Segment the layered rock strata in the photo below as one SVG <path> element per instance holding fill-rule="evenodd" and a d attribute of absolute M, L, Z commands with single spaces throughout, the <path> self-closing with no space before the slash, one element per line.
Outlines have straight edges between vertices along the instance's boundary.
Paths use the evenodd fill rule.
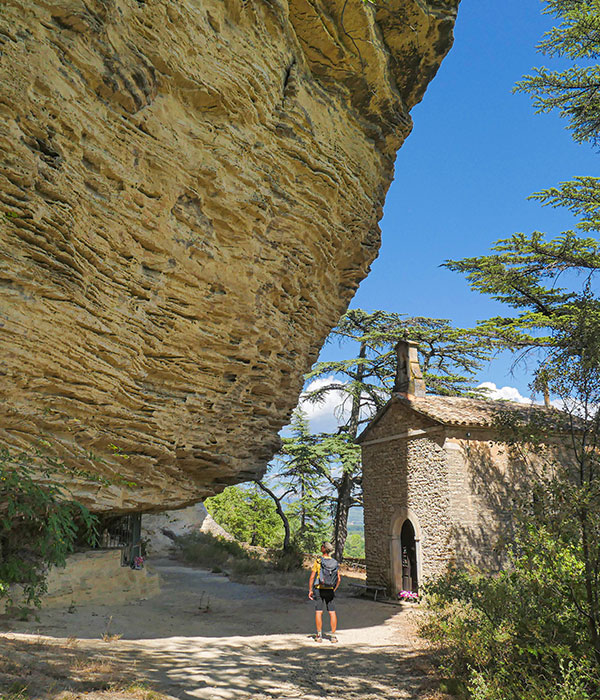
<path fill-rule="evenodd" d="M 42 597 L 44 609 L 53 608 L 71 608 L 70 613 L 74 605 L 98 604 L 103 605 L 121 605 L 127 602 L 149 598 L 160 593 L 160 576 L 146 566 L 138 571 L 121 565 L 121 550 L 112 550 L 94 550 L 76 553 L 68 556 L 64 567 L 51 567 L 47 577 L 47 591 Z M 24 599 L 17 585 L 12 591 L 13 604 L 20 605 Z M 0 613 L 5 614 L 8 608 L 4 598 L 0 602 Z"/>
<path fill-rule="evenodd" d="M 277 434 L 295 406 L 303 378 L 328 332 L 347 305 L 378 251 L 380 218 L 396 152 L 411 129 L 410 108 L 419 101 L 450 45 L 458 0 L 390 0 L 380 5 L 352 0 L 2 0 L 0 18 L 0 441 L 10 447 L 55 455 L 54 467 L 75 495 L 98 511 L 159 510 L 191 504 L 230 484 L 259 476 L 278 445 Z"/>

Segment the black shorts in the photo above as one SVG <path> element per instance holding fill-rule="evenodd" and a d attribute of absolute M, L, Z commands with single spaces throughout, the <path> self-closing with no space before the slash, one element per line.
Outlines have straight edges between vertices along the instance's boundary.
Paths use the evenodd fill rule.
<path fill-rule="evenodd" d="M 326 608 L 330 612 L 335 611 L 335 603 L 334 601 L 335 593 L 333 589 L 314 589 L 315 596 L 314 598 L 316 611 L 322 611 Z"/>

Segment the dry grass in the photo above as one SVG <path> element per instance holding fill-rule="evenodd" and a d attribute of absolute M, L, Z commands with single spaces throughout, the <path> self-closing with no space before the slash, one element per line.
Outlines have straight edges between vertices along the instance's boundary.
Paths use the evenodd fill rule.
<path fill-rule="evenodd" d="M 168 700 L 168 696 L 158 693 L 144 683 L 133 682 L 131 678 L 132 669 L 120 663 L 118 659 L 98 652 L 88 652 L 80 648 L 79 640 L 72 637 L 65 641 L 44 640 L 39 638 L 27 640 L 7 638 L 0 635 L 0 700 Z"/>
<path fill-rule="evenodd" d="M 117 641 L 122 637 L 122 633 L 111 633 L 110 628 L 113 620 L 113 616 L 111 615 L 108 620 L 104 633 L 102 635 L 102 640 L 109 643 Z"/>
<path fill-rule="evenodd" d="M 195 532 L 176 539 L 177 556 L 187 563 L 196 566 L 207 568 L 215 573 L 225 573 L 233 582 L 279 588 L 307 589 L 310 571 L 318 554 L 299 554 L 299 562 L 294 554 L 282 561 L 273 550 L 269 550 L 219 538 L 206 533 Z M 342 564 L 340 570 L 342 577 L 342 591 L 350 581 L 363 582 L 366 577 L 365 570 L 353 564 Z"/>
<path fill-rule="evenodd" d="M 88 693 L 84 694 L 67 691 L 56 696 L 56 700 L 165 700 L 167 696 L 160 694 L 143 684 L 135 683 L 126 685 L 117 685 L 106 691 Z"/>
<path fill-rule="evenodd" d="M 112 673 L 114 671 L 113 664 L 114 663 L 113 659 L 108 659 L 104 657 L 95 658 L 86 656 L 86 657 L 75 659 L 72 664 L 72 670 L 81 675 L 84 675 L 90 678 L 95 677 L 95 678 L 102 677 Z"/>
<path fill-rule="evenodd" d="M 427 694 L 427 695 L 423 696 L 421 700 L 453 700 L 453 696 L 449 695 L 441 691 L 434 691 Z"/>

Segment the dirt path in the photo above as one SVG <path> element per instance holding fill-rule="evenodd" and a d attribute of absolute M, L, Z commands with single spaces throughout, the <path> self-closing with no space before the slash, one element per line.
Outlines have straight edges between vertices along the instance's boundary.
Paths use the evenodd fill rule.
<path fill-rule="evenodd" d="M 423 700 L 434 697 L 426 652 L 414 637 L 415 611 L 351 597 L 341 588 L 338 607 L 340 644 L 316 643 L 312 637 L 315 611 L 303 590 L 283 590 L 232 583 L 225 577 L 165 560 L 154 564 L 161 577 L 162 594 L 151 599 L 121 606 L 84 605 L 71 612 L 63 609 L 41 612 L 39 622 L 14 622 L 4 636 L 14 642 L 68 640 L 87 653 L 109 655 L 132 680 L 146 679 L 152 687 L 175 698 L 213 700 L 254 700 L 302 698 L 306 700 Z M 105 634 L 122 636 L 109 642 L 101 640 Z"/>

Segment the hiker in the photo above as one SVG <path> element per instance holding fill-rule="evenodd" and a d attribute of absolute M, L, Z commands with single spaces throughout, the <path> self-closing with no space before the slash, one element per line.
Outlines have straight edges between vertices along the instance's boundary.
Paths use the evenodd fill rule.
<path fill-rule="evenodd" d="M 315 600 L 316 642 L 322 642 L 322 620 L 324 607 L 329 611 L 331 628 L 330 642 L 335 643 L 339 642 L 335 634 L 337 627 L 337 618 L 334 600 L 335 592 L 339 586 L 341 578 L 338 562 L 330 556 L 335 549 L 330 542 L 322 542 L 321 548 L 322 557 L 316 559 L 311 571 L 308 596 L 310 600 Z"/>

